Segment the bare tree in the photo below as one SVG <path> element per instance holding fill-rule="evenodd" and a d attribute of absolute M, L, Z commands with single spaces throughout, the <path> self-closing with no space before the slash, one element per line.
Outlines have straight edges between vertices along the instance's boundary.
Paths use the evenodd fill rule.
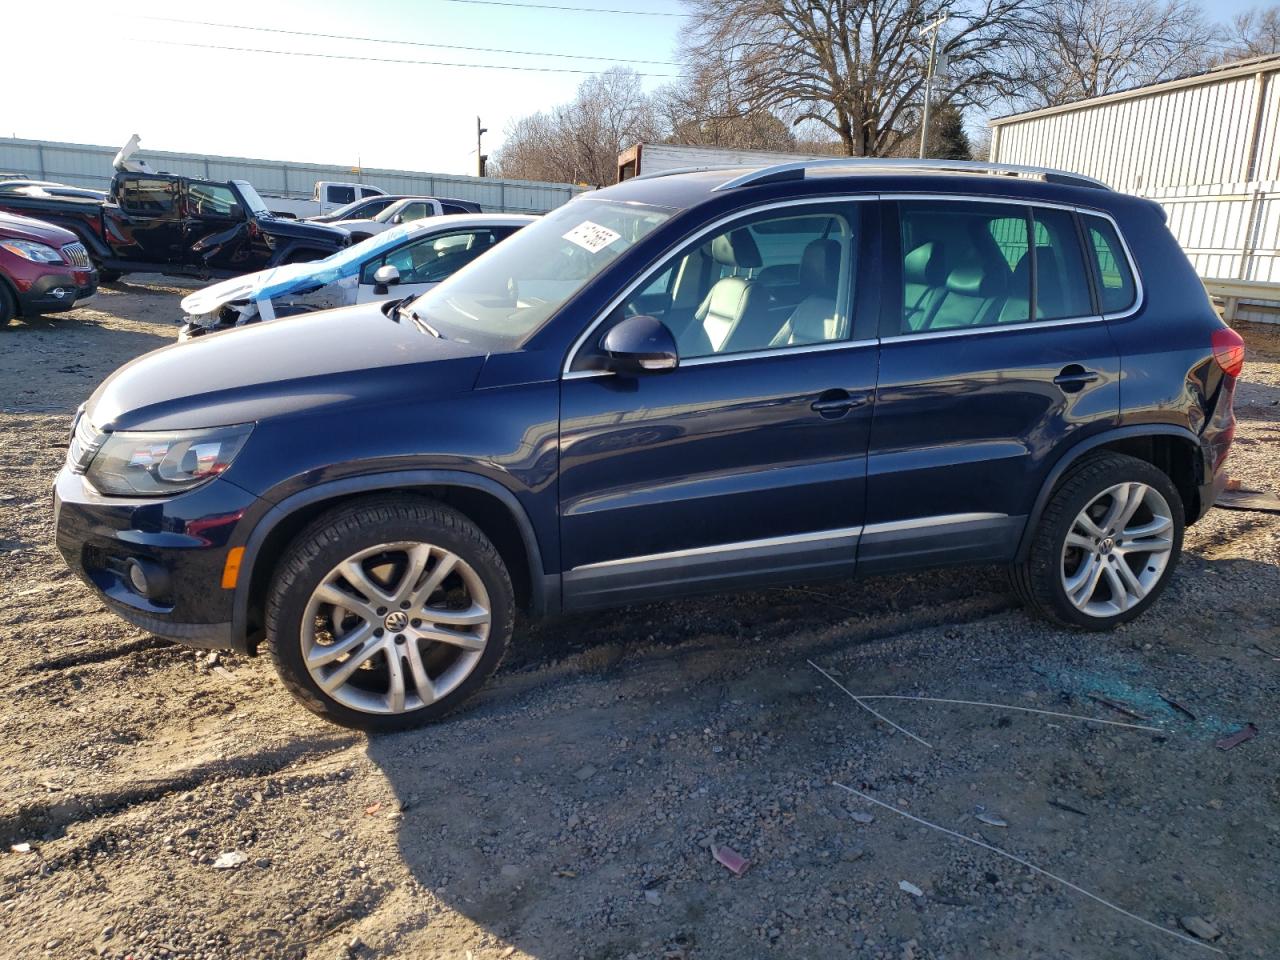
<path fill-rule="evenodd" d="M 1280 4 L 1264 8 L 1256 8 L 1238 14 L 1222 29 L 1220 39 L 1221 51 L 1214 59 L 1216 64 L 1261 56 L 1280 54 Z"/>
<path fill-rule="evenodd" d="M 1207 65 L 1206 40 L 1212 33 L 1194 0 L 1048 0 L 1036 7 L 1014 54 L 1024 84 L 1016 100 L 1029 107 L 1055 105 L 1106 94 L 1195 72 Z"/>
<path fill-rule="evenodd" d="M 580 183 L 596 186 L 611 184 L 616 178 L 617 155 L 623 148 L 639 141 L 659 139 L 662 131 L 651 99 L 645 94 L 638 75 L 630 69 L 614 68 L 584 80 L 572 102 L 516 120 L 505 130 L 505 138 L 493 161 L 496 175 L 526 179 Z"/>
<path fill-rule="evenodd" d="M 791 124 L 772 111 L 756 107 L 734 91 L 734 77 L 718 66 L 710 65 L 696 70 L 682 82 L 661 88 L 655 95 L 655 106 L 665 129 L 667 142 L 733 148 L 783 151 L 796 149 L 796 140 Z"/>
<path fill-rule="evenodd" d="M 1004 55 L 1024 24 L 1028 0 L 775 0 L 688 0 L 694 26 L 684 54 L 689 65 L 714 65 L 723 71 L 751 109 L 790 113 L 796 121 L 818 122 L 838 138 L 843 152 L 849 155 L 890 155 L 918 131 L 927 47 L 919 29 L 943 12 L 950 18 L 940 38 L 940 51 L 948 67 L 937 99 L 959 106 L 983 106 L 1009 91 Z"/>

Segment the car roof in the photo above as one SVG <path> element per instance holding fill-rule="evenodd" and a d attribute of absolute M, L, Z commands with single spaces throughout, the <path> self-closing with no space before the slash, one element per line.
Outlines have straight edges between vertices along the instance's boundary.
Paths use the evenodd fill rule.
<path fill-rule="evenodd" d="M 533 222 L 539 218 L 535 215 L 513 214 L 466 213 L 435 216 L 416 221 L 408 225 L 411 233 L 415 233 L 469 226 L 522 226 Z"/>
<path fill-rule="evenodd" d="M 641 203 L 684 210 L 712 203 L 718 208 L 733 208 L 766 199 L 777 200 L 836 194 L 923 193 L 1042 201 L 1107 208 L 1136 198 L 1114 192 L 1099 181 L 1064 171 L 999 165 L 980 162 L 883 160 L 874 158 L 833 158 L 828 161 L 801 161 L 764 167 L 719 167 L 635 177 L 603 190 L 578 196 Z"/>

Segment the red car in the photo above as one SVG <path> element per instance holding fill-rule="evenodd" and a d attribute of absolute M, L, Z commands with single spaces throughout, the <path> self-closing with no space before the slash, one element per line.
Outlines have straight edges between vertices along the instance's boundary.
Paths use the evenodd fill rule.
<path fill-rule="evenodd" d="M 96 292 L 98 277 L 85 247 L 70 231 L 27 217 L 0 213 L 0 326 L 4 326 L 16 316 L 28 317 L 71 309 L 76 302 L 91 296 Z"/>

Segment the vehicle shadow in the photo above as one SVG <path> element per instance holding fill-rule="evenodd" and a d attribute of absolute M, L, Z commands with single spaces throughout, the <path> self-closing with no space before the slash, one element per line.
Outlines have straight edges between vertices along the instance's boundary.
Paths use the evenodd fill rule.
<path fill-rule="evenodd" d="M 383 770 L 400 803 L 399 850 L 415 881 L 449 910 L 447 951 L 434 907 L 404 924 L 403 955 L 502 957 L 508 947 L 539 958 L 899 955 L 911 939 L 958 956 L 1025 957 L 1026 900 L 991 893 L 1008 876 L 1012 891 L 1027 875 L 992 857 L 956 856 L 938 836 L 882 813 L 873 829 L 849 818 L 863 807 L 829 786 L 832 780 L 911 799 L 911 810 L 952 824 L 976 802 L 999 802 L 1005 816 L 1035 827 L 1037 855 L 1106 847 L 1110 853 L 1065 861 L 1085 887 L 1105 886 L 1111 862 L 1162 862 L 1160 874 L 1195 876 L 1200 908 L 1223 917 L 1243 916 L 1231 893 L 1257 883 L 1257 864 L 1242 855 L 1210 882 L 1197 867 L 1205 837 L 1194 827 L 1155 854 L 1141 848 L 1149 821 L 1186 822 L 1186 793 L 1152 791 L 1156 779 L 1205 781 L 1188 789 L 1234 802 L 1267 789 L 1265 765 L 1243 768 L 1211 745 L 1218 728 L 1186 720 L 1151 693 L 1178 749 L 1148 735 L 1127 739 L 1081 725 L 1048 726 L 1023 714 L 884 708 L 936 746 L 925 751 L 866 714 L 807 665 L 809 658 L 835 670 L 860 693 L 916 693 L 1042 706 L 1122 720 L 1087 698 L 1087 688 L 1170 692 L 1193 656 L 1213 663 L 1215 688 L 1234 710 L 1260 709 L 1277 681 L 1259 683 L 1247 637 L 1280 614 L 1280 570 L 1266 563 L 1191 559 L 1162 601 L 1162 611 L 1126 628 L 1122 637 L 1055 630 L 1012 609 L 994 570 L 965 570 L 743 594 L 556 619 L 522 632 L 515 655 L 472 706 L 431 729 L 370 738 L 367 755 Z M 1037 941 L 1079 957 L 1138 958 L 1154 947 L 1139 927 L 1106 944 L 1077 942 L 1078 924 L 1096 909 L 1059 889 L 1042 893 L 1055 907 L 1037 913 Z M 1093 801 L 1141 795 L 1143 806 L 1110 810 L 1104 823 L 1045 808 L 1042 793 L 1091 778 L 1099 751 L 1111 759 Z M 1126 903 L 1156 918 L 1186 895 L 1178 881 L 1154 878 Z M 1259 583 L 1273 598 L 1259 608 L 1256 588 L 1232 610 L 1203 611 L 1203 591 L 1239 582 Z M 754 862 L 740 878 L 712 859 L 712 844 L 725 844 Z M 903 876 L 927 886 L 929 896 L 916 902 L 896 891 Z M 1241 842 L 1267 843 L 1261 827 Z M 1068 831 L 1098 830 L 1096 843 Z M 1242 919 L 1235 943 L 1250 942 Z M 1177 663 L 1150 651 L 1174 650 Z"/>

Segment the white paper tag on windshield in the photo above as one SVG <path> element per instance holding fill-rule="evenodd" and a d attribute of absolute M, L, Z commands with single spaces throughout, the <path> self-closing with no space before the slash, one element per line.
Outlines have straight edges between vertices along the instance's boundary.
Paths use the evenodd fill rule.
<path fill-rule="evenodd" d="M 602 226 L 590 221 L 584 221 L 562 236 L 563 238 L 593 254 L 608 246 L 620 238 L 620 234 Z"/>

